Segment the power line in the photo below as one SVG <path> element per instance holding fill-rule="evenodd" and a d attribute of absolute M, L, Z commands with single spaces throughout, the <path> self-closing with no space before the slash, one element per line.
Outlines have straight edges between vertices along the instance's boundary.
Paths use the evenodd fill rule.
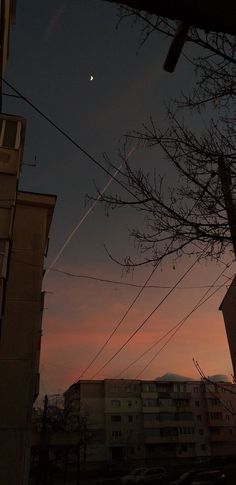
<path fill-rule="evenodd" d="M 213 296 L 214 296 L 214 294 L 220 290 L 220 288 L 216 288 L 208 297 L 205 296 L 209 293 L 210 289 L 208 289 L 200 299 L 198 302 L 190 312 L 168 332 L 169 334 L 172 330 L 173 331 L 172 335 L 169 338 L 165 343 L 157 352 L 148 362 L 145 366 L 138 374 L 135 378 L 139 378 L 140 375 L 145 371 L 161 352 L 169 343 L 174 337 L 191 315 L 201 306 Z M 222 275 L 222 273 L 217 277 L 216 282 Z M 140 359 L 136 359 L 136 363 L 138 360 Z"/>
<path fill-rule="evenodd" d="M 117 355 L 121 352 L 134 337 L 144 326 L 151 317 L 159 308 L 175 289 L 178 285 L 187 275 L 193 268 L 195 265 L 199 260 L 201 256 L 201 255 L 196 258 L 196 259 L 185 272 L 179 279 L 176 283 L 158 304 L 149 314 L 145 319 L 135 330 L 126 340 L 120 347 L 105 363 L 91 378 L 91 380 L 95 378 Z"/>
<path fill-rule="evenodd" d="M 136 302 L 143 291 L 146 285 L 150 280 L 156 270 L 158 266 L 157 264 L 153 269 L 138 293 L 132 301 L 128 308 L 111 333 L 107 339 L 92 359 L 87 366 L 78 377 L 77 381 L 85 374 L 97 359 L 103 351 L 104 349 L 117 331 L 128 314 Z"/>
<path fill-rule="evenodd" d="M 54 121 L 24 95 L 18 90 L 10 83 L 1 76 L 0 75 L 0 79 L 13 91 L 17 94 L 18 97 L 24 101 L 43 118 L 50 124 L 64 137 L 73 145 L 84 154 L 84 155 L 104 172 L 111 177 L 113 177 L 112 173 L 107 169 L 92 155 L 75 140 L 69 133 L 64 130 Z M 140 200 L 128 187 L 115 177 L 113 179 L 119 185 L 140 203 L 142 204 L 148 201 L 146 200 Z"/>
<path fill-rule="evenodd" d="M 137 374 L 136 378 L 138 378 L 150 365 L 167 346 L 174 337 L 179 331 L 182 327 L 186 321 L 195 311 L 212 297 L 221 288 L 216 288 L 216 290 L 210 295 L 201 303 L 196 306 L 186 317 L 181 320 L 172 334 L 164 344 L 148 362 L 142 370 Z"/>
<path fill-rule="evenodd" d="M 82 373 L 77 380 L 79 380 L 84 374 L 92 365 L 100 355 L 111 339 L 120 326 L 124 319 L 128 314 L 131 309 L 138 299 L 157 267 L 161 263 L 159 261 L 144 284 L 137 296 L 134 299 L 122 318 L 118 323 L 113 331 L 108 338 Z M 115 354 L 115 355 L 108 360 L 104 365 L 92 378 L 96 376 L 114 357 L 120 353 L 120 352 L 136 334 L 145 324 L 150 317 L 168 297 L 171 293 L 175 287 L 171 288 L 167 295 L 163 298 L 159 305 L 158 304 L 156 308 L 144 321 L 135 331 Z M 190 269 L 186 271 L 183 277 L 190 271 L 195 264 L 201 257 L 204 252 L 203 250 L 190 268 Z M 211 174 L 210 178 L 203 189 L 202 193 L 204 193 L 208 186 L 214 174 Z M 189 215 L 190 215 L 198 201 L 197 199 L 189 211 Z M 167 254 L 171 245 L 171 241 L 166 250 Z M 181 277 L 176 286 L 183 278 Z"/>
<path fill-rule="evenodd" d="M 91 275 L 78 274 L 57 268 L 52 268 L 51 271 L 56 272 L 63 275 L 80 279 L 87 279 L 104 283 L 107 283 L 121 286 L 125 286 L 137 288 L 141 288 L 143 285 L 136 283 L 131 283 L 119 280 L 105 279 L 107 278 L 98 277 Z M 179 286 L 175 289 L 187 290 L 185 289 L 199 289 L 212 288 L 212 285 L 190 285 L 186 286 Z M 146 284 L 145 289 L 169 289 L 173 287 L 170 285 L 147 285 Z M 229 285 L 224 284 L 226 285 L 219 285 L 220 287 L 222 286 L 229 287 Z M 225 277 L 228 279 L 227 275 Z"/>
<path fill-rule="evenodd" d="M 147 321 L 152 315 L 159 307 L 168 297 L 179 283 L 188 273 L 196 263 L 201 257 L 204 252 L 203 250 L 199 256 L 198 256 L 196 260 L 184 274 L 177 283 L 167 294 L 161 301 L 154 310 L 130 336 L 124 343 L 106 363 L 93 375 L 91 379 L 92 379 L 106 367 L 121 351 L 132 339 L 140 329 L 144 326 Z M 104 349 L 112 337 L 119 327 L 122 322 L 124 318 L 123 317 L 105 343 L 92 360 L 83 372 L 79 377 L 78 380 L 82 377 L 84 373 L 88 370 L 98 357 Z M 137 296 L 132 303 L 125 314 L 126 317 L 130 310 L 139 297 L 144 288 L 148 281 L 147 280 Z M 203 189 L 203 194 L 208 186 L 213 176 L 212 173 L 207 183 Z M 190 215 L 198 201 L 195 201 L 194 206 L 190 209 L 189 214 Z M 169 247 L 166 251 L 168 252 Z M 152 272 L 150 276 L 151 278 Z"/>
<path fill-rule="evenodd" d="M 130 283 L 125 281 L 108 279 L 97 276 L 85 274 L 79 274 L 68 271 L 58 268 L 52 268 L 51 271 L 66 276 L 79 279 L 86 279 L 103 283 L 108 283 L 113 285 L 137 288 L 143 288 L 144 285 L 136 283 Z M 212 285 L 189 285 L 185 286 L 177 286 L 176 289 L 180 290 L 197 289 L 201 289 L 212 288 Z M 143 289 L 170 289 L 173 287 L 170 285 L 147 285 Z M 41 267 L 41 265 L 35 264 L 28 261 L 20 260 L 21 259 L 12 258 L 15 262 L 24 264 L 29 266 L 36 267 Z M 230 276 L 224 275 L 227 280 L 232 280 L 235 275 Z M 236 285 L 223 284 L 225 285 L 219 285 L 220 287 L 224 286 L 227 288 L 234 286 Z"/>

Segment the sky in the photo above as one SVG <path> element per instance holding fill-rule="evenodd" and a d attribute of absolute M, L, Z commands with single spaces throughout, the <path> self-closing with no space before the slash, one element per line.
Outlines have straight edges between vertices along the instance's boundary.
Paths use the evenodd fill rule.
<path fill-rule="evenodd" d="M 137 214 L 125 208 L 110 211 L 108 215 L 101 205 L 97 204 L 71 240 L 53 268 L 78 276 L 71 276 L 51 270 L 43 281 L 46 298 L 44 313 L 41 361 L 41 394 L 62 392 L 80 377 L 91 379 L 96 374 L 97 379 L 114 377 L 151 379 L 169 372 L 200 378 L 192 359 L 196 358 L 206 375 L 221 374 L 231 375 L 232 371 L 222 314 L 218 309 L 227 288 L 223 287 L 188 319 L 170 342 L 155 356 L 166 340 L 164 340 L 134 365 L 129 365 L 189 313 L 199 299 L 224 269 L 224 265 L 207 262 L 197 263 L 180 284 L 162 304 L 125 348 L 103 370 L 99 371 L 123 343 L 159 304 L 188 268 L 193 264 L 193 260 L 185 259 L 175 265 L 169 260 L 156 270 L 149 282 L 154 287 L 145 289 L 104 350 L 88 371 L 82 374 L 125 313 L 152 270 L 152 267 L 143 267 L 128 275 L 108 256 L 105 247 L 119 260 L 130 253 L 138 257 L 137 252 L 129 238 L 129 229 L 142 222 Z M 194 85 L 195 79 L 191 66 L 182 57 L 174 74 L 165 73 L 162 67 L 169 44 L 167 39 L 155 34 L 139 49 L 140 26 L 124 20 L 117 30 L 118 10 L 115 5 L 99 0 L 42 0 L 38 2 L 18 0 L 16 24 L 11 30 L 10 55 L 5 78 L 104 166 L 105 152 L 117 167 L 120 162 L 118 154 L 123 147 L 125 132 L 139 128 L 152 116 L 159 123 L 166 124 L 165 103 L 179 94 L 181 90 Z M 4 111 L 23 116 L 28 120 L 24 156 L 24 163 L 33 163 L 36 155 L 36 168 L 24 164 L 20 180 L 20 189 L 58 195 L 50 234 L 50 245 L 45 267 L 49 267 L 67 238 L 89 207 L 85 195 L 96 196 L 96 187 L 102 190 L 109 178 L 106 174 L 22 100 L 4 96 Z M 130 165 L 135 168 L 141 167 L 150 172 L 154 170 L 171 177 L 166 161 L 157 149 L 138 150 L 131 146 Z M 110 193 L 119 193 L 119 188 L 113 180 L 109 188 Z M 227 284 L 228 279 L 222 276 L 216 284 Z M 233 266 L 224 272 L 230 278 L 233 274 Z M 116 281 L 116 283 L 98 281 L 87 277 Z M 150 365 L 144 369 L 152 357 Z"/>

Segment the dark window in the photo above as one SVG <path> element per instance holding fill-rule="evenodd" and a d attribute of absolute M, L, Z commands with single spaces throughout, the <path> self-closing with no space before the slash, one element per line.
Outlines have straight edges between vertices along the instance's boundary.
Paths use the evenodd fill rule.
<path fill-rule="evenodd" d="M 16 136 L 17 130 L 17 122 L 15 121 L 6 120 L 4 135 L 3 140 L 3 146 L 13 148 L 15 147 Z"/>
<path fill-rule="evenodd" d="M 120 407 L 121 403 L 120 404 L 120 400 L 111 400 L 111 406 L 114 407 Z"/>
<path fill-rule="evenodd" d="M 133 416 L 129 415 L 128 417 L 128 421 L 131 422 L 133 422 Z"/>
<path fill-rule="evenodd" d="M 112 415 L 111 417 L 111 421 L 114 422 L 121 422 L 121 416 L 119 415 Z"/>

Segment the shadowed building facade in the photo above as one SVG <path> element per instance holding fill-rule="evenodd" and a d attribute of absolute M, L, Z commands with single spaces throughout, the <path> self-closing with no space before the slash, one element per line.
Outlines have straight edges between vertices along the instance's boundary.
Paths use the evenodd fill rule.
<path fill-rule="evenodd" d="M 221 304 L 219 310 L 221 310 L 223 314 L 226 332 L 230 351 L 233 370 L 234 378 L 236 377 L 236 276 L 235 276 Z"/>
<path fill-rule="evenodd" d="M 31 424 L 33 403 L 38 394 L 39 378 L 39 363 L 42 317 L 44 296 L 41 291 L 44 259 L 48 243 L 48 235 L 56 199 L 55 196 L 23 192 L 18 192 L 13 224 L 12 238 L 4 300 L 4 312 L 1 322 L 0 357 L 0 483 L 10 485 L 24 485 L 28 483 L 29 452 L 30 448 Z"/>

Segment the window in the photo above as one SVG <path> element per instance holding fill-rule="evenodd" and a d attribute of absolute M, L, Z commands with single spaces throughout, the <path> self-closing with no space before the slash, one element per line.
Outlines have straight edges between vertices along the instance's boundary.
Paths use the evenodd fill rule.
<path fill-rule="evenodd" d="M 3 120 L 1 117 L 0 122 L 0 146 L 4 147 L 9 148 L 19 149 L 20 143 L 21 126 L 21 122 L 19 121 L 8 119 Z"/>
<path fill-rule="evenodd" d="M 120 400 L 111 400 L 111 406 L 116 408 L 121 406 L 121 404 Z"/>
<path fill-rule="evenodd" d="M 200 421 L 201 421 L 202 418 L 201 415 L 197 415 L 197 420 Z"/>
<path fill-rule="evenodd" d="M 156 384 L 154 383 L 142 383 L 142 391 L 145 392 L 156 392 Z"/>
<path fill-rule="evenodd" d="M 121 422 L 121 416 L 119 415 L 112 415 L 111 417 L 111 421 L 114 422 Z"/>
<path fill-rule="evenodd" d="M 144 399 L 143 402 L 143 406 L 148 407 L 154 407 L 158 406 L 158 400 L 156 399 Z"/>
<path fill-rule="evenodd" d="M 199 435 L 203 435 L 204 434 L 204 430 L 203 429 L 199 429 Z"/>
<path fill-rule="evenodd" d="M 145 429 L 144 430 L 145 436 L 148 437 L 156 436 L 160 436 L 160 428 L 147 428 Z"/>
<path fill-rule="evenodd" d="M 160 435 L 163 437 L 174 436 L 178 436 L 178 428 L 172 427 L 174 428 L 170 427 L 165 427 L 167 428 L 160 428 Z"/>
<path fill-rule="evenodd" d="M 211 435 L 220 435 L 221 432 L 221 428 L 217 427 L 211 427 L 210 430 Z"/>
<path fill-rule="evenodd" d="M 121 431 L 117 430 L 113 430 L 115 431 L 112 431 L 112 437 L 121 437 Z"/>
<path fill-rule="evenodd" d="M 195 434 L 195 432 L 194 428 L 190 427 L 192 428 L 188 427 L 181 427 L 183 428 L 179 428 L 179 434 L 184 435 L 191 435 Z"/>
<path fill-rule="evenodd" d="M 208 412 L 208 416 L 210 419 L 214 419 L 217 420 L 222 419 L 222 413 L 220 412 L 210 412 L 209 414 Z"/>
<path fill-rule="evenodd" d="M 206 450 L 206 445 L 204 444 L 201 445 L 201 450 L 204 451 Z"/>
<path fill-rule="evenodd" d="M 184 421 L 193 421 L 193 417 L 192 413 L 188 412 L 180 412 L 175 414 L 175 419 L 181 421 L 179 420 Z"/>
<path fill-rule="evenodd" d="M 187 408 L 185 407 L 189 406 L 190 403 L 188 399 L 175 399 L 175 404 L 177 408 Z"/>
<path fill-rule="evenodd" d="M 200 402 L 199 401 L 195 401 L 195 405 L 196 407 L 200 407 Z"/>
<path fill-rule="evenodd" d="M 7 276 L 8 260 L 9 246 L 9 242 L 8 240 L 0 239 L 0 277 L 2 278 L 6 278 Z"/>
<path fill-rule="evenodd" d="M 159 420 L 159 415 L 154 413 L 144 413 L 144 421 L 152 421 Z"/>
<path fill-rule="evenodd" d="M 128 407 L 132 407 L 132 401 L 130 399 L 128 402 Z"/>
<path fill-rule="evenodd" d="M 162 412 L 164 413 L 160 413 L 159 417 L 160 419 L 160 421 L 175 421 L 176 417 L 175 419 L 175 414 L 173 413 L 166 413 Z"/>
<path fill-rule="evenodd" d="M 128 416 L 128 420 L 130 423 L 133 422 L 133 417 L 134 416 L 130 415 Z"/>

